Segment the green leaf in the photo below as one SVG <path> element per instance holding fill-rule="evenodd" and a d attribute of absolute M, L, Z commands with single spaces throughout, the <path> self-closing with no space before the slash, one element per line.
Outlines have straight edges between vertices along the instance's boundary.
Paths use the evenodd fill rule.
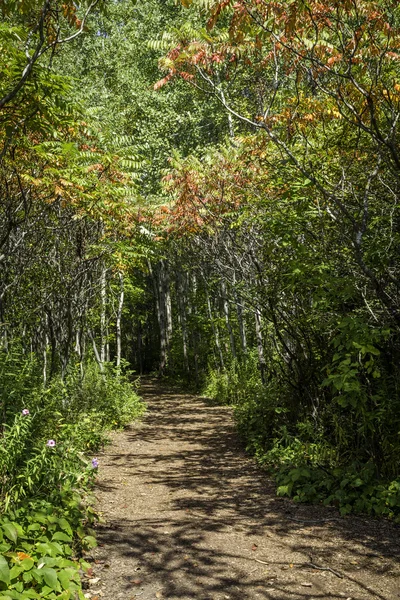
<path fill-rule="evenodd" d="M 10 582 L 10 571 L 7 560 L 2 556 L 0 556 L 0 581 L 6 583 L 7 586 Z"/>
<path fill-rule="evenodd" d="M 59 527 L 69 535 L 72 536 L 73 534 L 72 528 L 71 527 L 68 521 L 64 518 L 60 518 L 58 521 L 58 523 Z"/>
<path fill-rule="evenodd" d="M 53 535 L 52 540 L 53 541 L 59 541 L 70 542 L 72 541 L 72 537 L 62 532 L 57 532 Z"/>
<path fill-rule="evenodd" d="M 18 534 L 17 530 L 13 524 L 11 523 L 3 523 L 2 527 L 5 535 L 8 539 L 15 543 L 16 543 L 18 538 Z"/>
<path fill-rule="evenodd" d="M 10 576 L 10 580 L 12 580 L 18 577 L 24 570 L 22 566 L 23 565 L 16 565 L 11 568 L 9 576 Z"/>
<path fill-rule="evenodd" d="M 58 574 L 58 578 L 61 583 L 61 585 L 64 590 L 68 590 L 70 587 L 71 579 L 68 572 L 65 570 L 61 570 Z"/>
<path fill-rule="evenodd" d="M 12 524 L 15 528 L 19 537 L 24 537 L 24 531 L 20 524 L 15 522 L 12 522 Z"/>
<path fill-rule="evenodd" d="M 31 582 L 33 578 L 32 572 L 24 572 L 23 577 L 23 581 L 27 583 Z"/>
<path fill-rule="evenodd" d="M 22 560 L 21 565 L 22 566 L 24 571 L 29 571 L 34 565 L 34 560 L 30 558 L 26 558 Z"/>
<path fill-rule="evenodd" d="M 53 590 L 58 591 L 60 590 L 60 588 L 57 576 L 55 569 L 48 567 L 43 567 L 42 572 L 45 583 Z"/>
<path fill-rule="evenodd" d="M 41 597 L 45 598 L 49 596 L 49 594 L 52 594 L 52 597 L 54 597 L 54 590 L 49 586 L 44 586 L 41 590 Z"/>

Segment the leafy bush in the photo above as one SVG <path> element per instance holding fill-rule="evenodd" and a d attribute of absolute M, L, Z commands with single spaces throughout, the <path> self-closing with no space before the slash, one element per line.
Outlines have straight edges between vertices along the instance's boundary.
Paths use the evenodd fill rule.
<path fill-rule="evenodd" d="M 345 321 L 334 341 L 333 366 L 338 363 L 340 353 L 344 353 L 341 370 L 330 370 L 323 388 L 334 382 L 336 393 L 330 404 L 320 407 L 313 417 L 303 413 L 299 402 L 295 405 L 288 389 L 274 376 L 263 386 L 256 365 L 256 356 L 250 354 L 243 362 L 233 361 L 226 372 L 211 371 L 205 393 L 221 402 L 232 404 L 237 428 L 249 451 L 276 479 L 278 495 L 291 497 L 297 502 L 320 503 L 336 506 L 342 514 L 362 512 L 376 516 L 381 515 L 400 521 L 400 477 L 390 476 L 389 467 L 383 472 L 377 458 L 375 441 L 382 430 L 386 435 L 396 428 L 396 421 L 386 424 L 383 413 L 369 404 L 365 391 L 361 394 L 359 384 L 368 368 L 374 375 L 379 367 L 377 358 L 380 354 L 371 344 L 362 346 L 355 338 L 367 337 L 366 329 L 354 322 Z M 394 442 L 384 447 L 386 463 L 397 447 Z M 396 463 L 389 465 L 395 473 Z M 375 428 L 374 435 L 371 435 L 371 428 Z"/>
<path fill-rule="evenodd" d="M 83 550 L 87 550 L 95 546 L 96 542 L 90 527 L 96 519 L 96 515 L 90 505 L 82 503 L 82 494 L 63 490 L 61 504 L 55 505 L 43 500 L 32 502 L 10 513 L 0 520 L 0 600 L 35 598 L 43 598 L 67 600 L 74 598 L 84 599 L 81 588 L 80 571 L 91 566 L 80 557 Z"/>
<path fill-rule="evenodd" d="M 237 404 L 244 401 L 252 399 L 256 400 L 265 395 L 265 391 L 263 387 L 258 366 L 257 352 L 253 350 L 239 361 L 238 359 L 232 359 L 226 370 L 222 370 L 210 369 L 206 385 L 203 391 L 204 395 L 214 399 L 224 404 Z"/>
<path fill-rule="evenodd" d="M 79 368 L 71 369 L 64 381 L 55 376 L 44 390 L 37 375 L 34 356 L 24 357 L 18 353 L 3 356 L 4 361 L 0 368 L 0 387 L 2 391 L 4 423 L 0 443 L 0 507 L 4 515 L 0 521 L 0 600 L 35 598 L 63 599 L 84 598 L 81 588 L 79 571 L 87 565 L 79 556 L 96 543 L 91 527 L 96 518 L 91 501 L 91 490 L 97 467 L 96 459 L 91 460 L 85 456 L 85 452 L 93 452 L 106 442 L 105 434 L 108 429 L 122 427 L 141 415 L 145 409 L 130 380 L 131 372 L 117 370 L 110 364 L 102 375 L 96 365 L 88 363 L 83 379 Z M 31 376 L 30 387 L 26 375 Z"/>

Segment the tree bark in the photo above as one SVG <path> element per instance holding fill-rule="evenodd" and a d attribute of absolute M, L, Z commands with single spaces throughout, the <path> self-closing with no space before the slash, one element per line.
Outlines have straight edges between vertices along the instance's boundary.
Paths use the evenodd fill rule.
<path fill-rule="evenodd" d="M 120 271 L 118 274 L 120 285 L 119 301 L 118 306 L 116 322 L 116 365 L 119 369 L 121 362 L 121 326 L 122 314 L 124 299 L 124 280 L 123 275 Z"/>
<path fill-rule="evenodd" d="M 256 334 L 257 348 L 259 363 L 261 378 L 264 385 L 266 382 L 266 363 L 264 349 L 262 331 L 261 320 L 261 316 L 260 312 L 258 308 L 256 308 L 255 313 L 255 324 Z"/>
<path fill-rule="evenodd" d="M 222 299 L 226 325 L 229 336 L 230 341 L 230 345 L 232 356 L 235 360 L 236 356 L 236 352 L 235 341 L 233 332 L 230 321 L 229 306 L 227 296 L 226 284 L 223 280 L 221 283 L 221 295 Z"/>

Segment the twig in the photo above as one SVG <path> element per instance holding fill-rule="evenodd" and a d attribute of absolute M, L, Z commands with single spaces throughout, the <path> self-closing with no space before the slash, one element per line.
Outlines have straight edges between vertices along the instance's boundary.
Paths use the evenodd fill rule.
<path fill-rule="evenodd" d="M 322 567 L 310 562 L 311 563 L 304 563 L 303 567 L 304 566 L 308 566 L 318 570 L 329 571 L 339 578 L 343 579 L 343 575 L 329 567 Z"/>
<path fill-rule="evenodd" d="M 270 563 L 254 558 L 253 560 L 257 562 L 268 566 L 269 564 Z"/>

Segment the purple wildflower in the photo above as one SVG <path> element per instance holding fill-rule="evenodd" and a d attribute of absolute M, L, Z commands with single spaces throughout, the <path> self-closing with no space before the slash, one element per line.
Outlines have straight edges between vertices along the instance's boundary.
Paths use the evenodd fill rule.
<path fill-rule="evenodd" d="M 30 413 L 29 409 L 23 409 L 22 411 L 22 415 L 26 416 L 30 414 Z"/>
<path fill-rule="evenodd" d="M 97 458 L 93 458 L 91 462 L 92 466 L 93 469 L 97 469 L 99 465 L 98 459 Z"/>
<path fill-rule="evenodd" d="M 47 441 L 46 446 L 51 447 L 55 447 L 56 443 L 54 440 L 51 439 Z"/>

